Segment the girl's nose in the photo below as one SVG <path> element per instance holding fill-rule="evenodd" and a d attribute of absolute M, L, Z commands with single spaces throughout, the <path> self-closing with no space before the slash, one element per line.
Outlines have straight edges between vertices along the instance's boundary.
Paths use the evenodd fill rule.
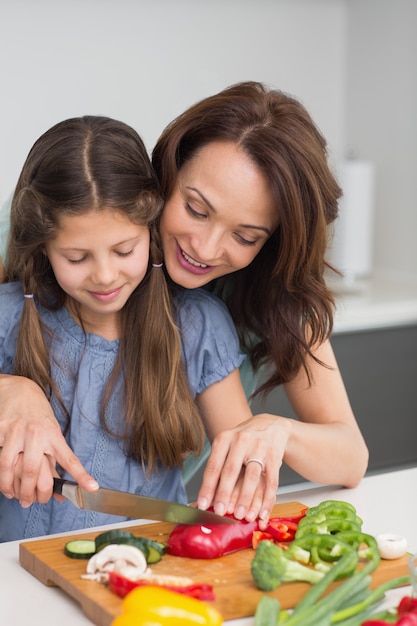
<path fill-rule="evenodd" d="M 98 285 L 111 285 L 117 277 L 117 269 L 114 264 L 108 261 L 96 263 L 92 276 L 92 281 Z"/>

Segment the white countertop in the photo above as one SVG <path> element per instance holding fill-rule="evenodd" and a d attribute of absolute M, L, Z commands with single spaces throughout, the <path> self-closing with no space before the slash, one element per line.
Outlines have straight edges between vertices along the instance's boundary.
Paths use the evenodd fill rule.
<path fill-rule="evenodd" d="M 280 489 L 277 502 L 299 501 L 309 506 L 313 506 L 326 499 L 334 499 L 347 500 L 353 504 L 362 518 L 364 532 L 376 535 L 385 532 L 403 535 L 408 539 L 410 552 L 417 552 L 417 467 L 366 477 L 357 488 L 350 490 L 340 488 L 311 486 L 307 488 L 290 486 Z M 59 589 L 45 586 L 19 565 L 19 542 L 0 543 L 0 622 L 6 626 L 91 626 L 92 624 L 83 614 L 79 605 Z M 410 592 L 410 588 L 404 587 L 387 593 L 387 602 L 396 605 L 401 597 Z M 224 622 L 231 626 L 253 626 L 254 622 L 253 617 Z"/>
<path fill-rule="evenodd" d="M 349 283 L 338 280 L 329 281 L 329 285 L 336 292 L 336 309 L 334 329 L 334 333 L 350 332 L 380 328 L 417 324 L 417 284 L 402 283 L 391 279 L 379 277 L 366 280 L 359 280 L 353 283 Z"/>

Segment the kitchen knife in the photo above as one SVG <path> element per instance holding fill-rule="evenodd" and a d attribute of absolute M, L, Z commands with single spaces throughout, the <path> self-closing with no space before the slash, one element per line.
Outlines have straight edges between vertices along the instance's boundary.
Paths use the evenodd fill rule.
<path fill-rule="evenodd" d="M 76 508 L 137 519 L 145 519 L 186 524 L 216 525 L 221 524 L 235 524 L 237 520 L 215 514 L 211 512 L 188 506 L 147 496 L 142 496 L 120 491 L 101 488 L 93 492 L 89 492 L 81 488 L 77 483 L 59 478 L 54 478 L 53 492 L 66 497 Z"/>

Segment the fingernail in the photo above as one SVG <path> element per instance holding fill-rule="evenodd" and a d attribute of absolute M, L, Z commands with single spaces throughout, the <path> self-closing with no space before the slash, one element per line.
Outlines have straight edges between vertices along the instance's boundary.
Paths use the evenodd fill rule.
<path fill-rule="evenodd" d="M 246 515 L 245 519 L 248 521 L 253 521 L 255 519 L 256 515 L 256 513 L 254 511 L 250 510 Z"/>
<path fill-rule="evenodd" d="M 92 490 L 97 490 L 99 489 L 99 485 L 97 481 L 93 479 L 89 481 L 88 482 L 88 487 Z"/>
<path fill-rule="evenodd" d="M 236 511 L 235 513 L 235 517 L 238 519 L 243 519 L 243 518 L 245 515 L 246 510 L 245 507 L 241 506 L 239 506 Z"/>
<path fill-rule="evenodd" d="M 20 504 L 22 508 L 29 508 L 31 505 L 31 503 L 27 501 L 22 500 L 21 502 L 20 500 Z"/>
<path fill-rule="evenodd" d="M 214 512 L 218 515 L 224 515 L 225 511 L 225 505 L 221 502 L 214 504 Z"/>
<path fill-rule="evenodd" d="M 264 510 L 260 513 L 259 518 L 262 520 L 266 521 L 269 517 L 269 512 L 268 510 Z"/>
<path fill-rule="evenodd" d="M 202 510 L 206 510 L 208 506 L 208 502 L 207 498 L 203 497 L 199 499 L 198 500 L 198 508 Z"/>

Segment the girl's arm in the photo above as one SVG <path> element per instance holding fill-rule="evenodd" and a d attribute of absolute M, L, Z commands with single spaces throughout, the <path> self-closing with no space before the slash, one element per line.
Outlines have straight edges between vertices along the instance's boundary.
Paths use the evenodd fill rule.
<path fill-rule="evenodd" d="M 198 496 L 199 507 L 203 508 L 212 503 L 216 512 L 233 511 L 238 518 L 252 519 L 259 515 L 263 521 L 267 518 L 275 501 L 280 467 L 284 461 L 293 469 L 308 480 L 325 484 L 335 484 L 352 487 L 358 484 L 366 471 L 368 460 L 368 451 L 353 414 L 331 346 L 328 341 L 316 349 L 315 355 L 330 367 L 324 367 L 311 360 L 309 364 L 313 380 L 309 388 L 304 369 L 289 383 L 285 385 L 285 391 L 299 419 L 295 420 L 279 416 L 261 414 L 251 417 L 241 398 L 243 390 L 234 373 L 223 381 L 208 388 L 198 399 L 206 424 L 213 424 L 213 430 L 209 432 L 214 439 L 211 452 Z M 245 467 L 245 461 L 250 458 L 260 459 L 264 465 L 264 473 L 260 464 L 254 462 Z"/>
<path fill-rule="evenodd" d="M 98 488 L 96 481 L 87 473 L 79 460 L 68 446 L 48 401 L 41 389 L 32 381 L 23 377 L 0 374 L 0 491 L 8 498 L 17 498 L 23 506 L 28 506 L 35 501 L 46 502 L 50 499 L 52 492 L 52 477 L 57 474 L 55 468 L 57 463 L 71 474 L 74 480 L 87 490 L 92 491 Z"/>

